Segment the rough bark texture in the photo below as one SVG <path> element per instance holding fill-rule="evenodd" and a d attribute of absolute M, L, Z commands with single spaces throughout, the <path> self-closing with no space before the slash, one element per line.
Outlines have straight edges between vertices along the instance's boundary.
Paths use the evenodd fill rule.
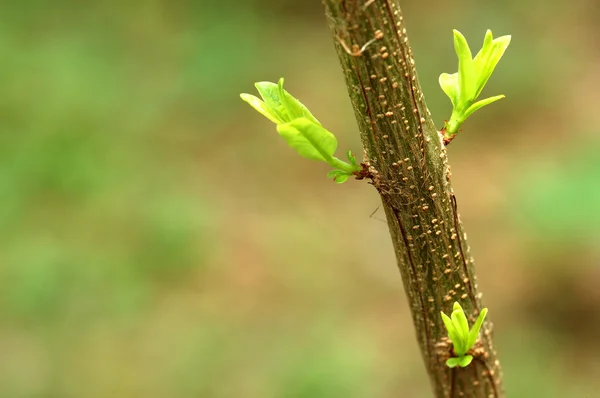
<path fill-rule="evenodd" d="M 460 301 L 472 324 L 482 308 L 473 269 L 473 263 L 457 211 L 457 202 L 450 184 L 451 174 L 445 147 L 427 109 L 419 83 L 398 0 L 323 0 L 364 146 L 364 157 L 373 184 L 380 193 L 404 286 L 408 299 L 421 351 L 436 397 L 503 397 L 499 363 L 492 345 L 490 321 L 485 322 L 472 364 L 465 368 L 451 369 L 445 366 L 445 361 L 451 354 L 440 311 L 450 315 L 454 301 Z"/>

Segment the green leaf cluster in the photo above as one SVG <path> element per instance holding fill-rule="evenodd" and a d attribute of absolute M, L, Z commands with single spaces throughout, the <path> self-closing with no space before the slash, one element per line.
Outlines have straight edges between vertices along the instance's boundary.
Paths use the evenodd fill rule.
<path fill-rule="evenodd" d="M 449 339 L 452 341 L 455 357 L 450 358 L 446 361 L 446 365 L 451 368 L 458 366 L 465 367 L 469 365 L 474 358 L 466 353 L 474 346 L 479 334 L 482 325 L 487 313 L 487 308 L 484 308 L 480 313 L 474 325 L 470 330 L 466 316 L 463 309 L 458 302 L 454 302 L 453 311 L 450 317 L 441 312 L 442 319 L 447 330 Z"/>
<path fill-rule="evenodd" d="M 445 138 L 450 139 L 456 134 L 465 120 L 477 110 L 500 99 L 504 98 L 503 94 L 476 101 L 495 68 L 511 41 L 511 36 L 507 35 L 494 39 L 491 31 L 487 30 L 482 48 L 474 58 L 465 37 L 458 31 L 454 29 L 454 47 L 459 61 L 458 72 L 453 74 L 442 73 L 439 78 L 439 82 L 442 89 L 452 102 L 453 110 L 450 119 L 445 126 Z"/>
<path fill-rule="evenodd" d="M 255 86 L 260 94 L 261 98 L 248 94 L 241 94 L 240 97 L 260 113 L 277 125 L 277 130 L 280 136 L 302 157 L 327 163 L 335 169 L 328 173 L 328 178 L 333 178 L 335 182 L 342 183 L 362 168 L 357 163 L 353 154 L 348 150 L 347 155 L 348 162 L 342 161 L 334 156 L 338 143 L 336 137 L 322 125 L 302 103 L 283 88 L 284 79 L 282 77 L 277 84 L 270 82 L 256 82 Z"/>

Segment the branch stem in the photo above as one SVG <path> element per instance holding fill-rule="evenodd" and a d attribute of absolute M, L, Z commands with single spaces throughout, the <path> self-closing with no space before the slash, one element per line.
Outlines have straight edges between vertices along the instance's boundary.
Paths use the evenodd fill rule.
<path fill-rule="evenodd" d="M 482 308 L 471 257 L 457 210 L 457 203 L 450 182 L 451 173 L 443 140 L 432 120 L 418 81 L 414 58 L 406 34 L 405 25 L 398 0 L 323 0 L 333 37 L 364 146 L 364 162 L 374 185 L 381 197 L 423 359 L 437 398 L 480 397 L 502 397 L 499 363 L 492 345 L 491 324 L 487 318 L 482 328 L 481 348 L 478 359 L 465 368 L 450 369 L 445 365 L 448 355 L 437 348 L 447 335 L 439 311 L 451 312 L 454 301 L 460 302 L 472 324 Z"/>

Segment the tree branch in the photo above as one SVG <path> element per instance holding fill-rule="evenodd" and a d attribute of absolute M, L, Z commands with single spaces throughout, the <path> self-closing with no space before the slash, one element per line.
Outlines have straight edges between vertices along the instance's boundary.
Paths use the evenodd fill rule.
<path fill-rule="evenodd" d="M 490 322 L 486 321 L 482 329 L 481 341 L 474 352 L 475 360 L 466 368 L 448 368 L 444 362 L 451 354 L 440 312 L 451 313 L 453 301 L 459 301 L 473 322 L 482 308 L 473 269 L 473 262 L 459 218 L 456 199 L 450 184 L 451 174 L 445 147 L 428 111 L 419 83 L 398 0 L 323 0 L 363 143 L 365 163 L 374 186 L 380 193 L 423 358 L 437 397 L 502 397 L 500 369 L 492 343 Z"/>

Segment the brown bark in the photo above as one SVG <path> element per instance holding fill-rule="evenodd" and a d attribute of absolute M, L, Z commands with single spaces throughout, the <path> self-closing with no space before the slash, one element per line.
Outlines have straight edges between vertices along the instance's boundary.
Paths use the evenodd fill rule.
<path fill-rule="evenodd" d="M 450 369 L 444 364 L 450 353 L 440 311 L 450 315 L 454 301 L 460 302 L 468 316 L 471 325 L 482 308 L 468 245 L 457 212 L 457 202 L 450 183 L 451 175 L 445 146 L 433 122 L 422 93 L 398 0 L 323 0 L 363 143 L 365 161 L 373 184 L 380 193 L 405 290 L 410 306 L 420 348 L 436 397 L 503 397 L 499 363 L 492 345 L 491 324 L 488 319 L 484 324 L 473 362 L 465 368 Z"/>

